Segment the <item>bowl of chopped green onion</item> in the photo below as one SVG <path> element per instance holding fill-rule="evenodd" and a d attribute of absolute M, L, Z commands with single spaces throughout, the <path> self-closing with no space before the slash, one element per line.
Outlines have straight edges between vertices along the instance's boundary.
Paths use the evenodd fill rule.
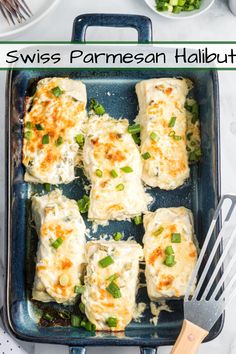
<path fill-rule="evenodd" d="M 157 13 L 165 17 L 173 19 L 186 19 L 197 16 L 203 13 L 211 7 L 215 0 L 144 0 L 150 8 Z"/>

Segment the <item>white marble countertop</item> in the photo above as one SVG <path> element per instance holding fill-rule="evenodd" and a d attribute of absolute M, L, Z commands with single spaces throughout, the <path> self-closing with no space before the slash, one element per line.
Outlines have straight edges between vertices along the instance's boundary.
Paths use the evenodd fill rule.
<path fill-rule="evenodd" d="M 181 40 L 191 41 L 199 40 L 236 40 L 236 18 L 229 11 L 226 5 L 226 0 L 217 0 L 211 9 L 205 14 L 192 20 L 178 21 L 167 20 L 157 15 L 146 6 L 143 0 L 104 0 L 100 1 L 94 0 L 62 0 L 57 8 L 45 19 L 27 32 L 22 33 L 19 37 L 10 38 L 12 40 L 31 41 L 36 40 L 40 41 L 47 40 L 70 40 L 73 20 L 78 14 L 97 12 L 135 13 L 145 15 L 153 20 L 154 40 L 170 41 Z M 221 118 L 222 188 L 222 193 L 236 193 L 236 185 L 235 181 L 236 165 L 235 153 L 236 149 L 236 101 L 235 97 L 236 87 L 236 72 L 223 71 L 219 73 L 220 85 Z M 236 354 L 236 339 L 235 332 L 236 300 L 226 315 L 226 319 L 224 329 L 218 338 L 209 343 L 201 345 L 199 354 Z M 136 33 L 132 30 L 123 30 L 111 29 L 108 34 L 107 29 L 89 29 L 88 34 L 88 40 L 136 40 Z M 103 348 L 94 347 L 87 350 L 87 354 L 106 354 L 111 353 L 135 354 L 139 353 L 139 349 L 130 347 L 116 348 L 107 347 Z M 64 354 L 68 353 L 68 348 L 61 346 L 36 344 L 34 350 L 35 354 Z M 0 118 L 0 141 L 4 141 L 3 121 L 4 117 L 4 105 L 5 73 L 0 71 Z M 4 169 L 0 169 L 1 196 L 4 192 L 3 185 Z M 162 354 L 169 353 L 170 347 L 159 348 L 158 353 Z M 3 217 L 4 205 L 0 197 L 0 216 Z M 24 349 L 30 353 L 34 352 L 32 346 L 23 345 Z M 3 144 L 0 153 L 0 160 L 4 161 L 4 153 Z M 0 240 L 0 251 L 2 248 L 2 234 Z M 5 354 L 15 353 L 9 349 Z M 0 346 L 1 344 L 1 329 L 0 331 Z"/>

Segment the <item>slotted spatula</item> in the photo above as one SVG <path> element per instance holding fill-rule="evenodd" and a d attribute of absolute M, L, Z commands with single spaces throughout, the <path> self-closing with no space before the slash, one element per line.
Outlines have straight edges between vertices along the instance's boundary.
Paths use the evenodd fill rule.
<path fill-rule="evenodd" d="M 236 251 L 236 196 L 230 195 L 226 195 L 222 197 L 216 210 L 198 259 L 195 269 L 188 285 L 184 300 L 184 320 L 181 332 L 170 354 L 195 354 L 200 344 L 228 305 L 229 305 L 236 294 Z M 219 258 L 218 262 L 214 261 L 222 248 L 222 244 L 224 249 Z M 220 227 L 219 219 L 223 212 L 225 216 L 222 221 L 222 227 Z M 217 224 L 218 232 L 217 238 L 212 236 Z M 192 290 L 196 283 L 197 282 L 194 292 Z"/>

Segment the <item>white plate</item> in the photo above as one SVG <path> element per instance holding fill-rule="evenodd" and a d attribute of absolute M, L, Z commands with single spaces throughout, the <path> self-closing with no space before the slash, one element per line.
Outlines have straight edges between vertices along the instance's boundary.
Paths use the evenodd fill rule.
<path fill-rule="evenodd" d="M 58 4 L 60 0 L 25 0 L 27 4 L 31 10 L 33 14 L 33 16 L 26 21 L 25 21 L 20 24 L 13 25 L 9 25 L 0 12 L 0 39 L 6 37 L 15 35 L 30 28 L 32 26 L 41 20 Z"/>
<path fill-rule="evenodd" d="M 189 11 L 182 12 L 178 14 L 175 14 L 167 11 L 163 12 L 159 11 L 156 10 L 156 1 L 154 0 L 144 0 L 149 7 L 155 12 L 160 15 L 164 17 L 166 17 L 170 19 L 175 19 L 179 20 L 183 19 L 187 19 L 195 17 L 203 13 L 209 9 L 211 7 L 215 0 L 202 0 L 201 6 L 200 9 L 191 11 L 187 12 Z"/>

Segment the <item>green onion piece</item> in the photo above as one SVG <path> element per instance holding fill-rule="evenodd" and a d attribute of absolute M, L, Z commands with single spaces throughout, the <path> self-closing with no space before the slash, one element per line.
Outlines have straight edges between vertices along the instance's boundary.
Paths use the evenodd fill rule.
<path fill-rule="evenodd" d="M 58 315 L 63 319 L 70 319 L 71 317 L 71 315 L 69 311 L 64 310 L 60 310 L 59 312 L 58 310 Z"/>
<path fill-rule="evenodd" d="M 149 152 L 144 152 L 146 153 L 142 154 L 142 158 L 145 160 L 149 160 L 147 159 L 151 158 L 151 156 Z"/>
<path fill-rule="evenodd" d="M 58 146 L 59 146 L 63 143 L 63 139 L 60 135 L 56 141 L 55 140 L 55 145 Z"/>
<path fill-rule="evenodd" d="M 160 140 L 158 138 L 158 136 L 155 132 L 151 132 L 150 135 L 150 139 L 154 141 Z"/>
<path fill-rule="evenodd" d="M 77 284 L 74 288 L 74 293 L 79 294 L 83 294 L 85 290 L 85 286 L 77 286 Z"/>
<path fill-rule="evenodd" d="M 43 127 L 41 124 L 40 124 L 35 124 L 36 129 L 40 131 L 45 129 Z"/>
<path fill-rule="evenodd" d="M 102 177 L 103 176 L 103 172 L 99 169 L 96 169 L 96 174 L 98 177 Z"/>
<path fill-rule="evenodd" d="M 168 133 L 169 137 L 174 137 L 175 135 L 175 131 L 171 130 L 173 131 L 170 131 L 169 135 Z"/>
<path fill-rule="evenodd" d="M 170 121 L 169 122 L 168 127 L 170 127 L 170 128 L 174 127 L 174 126 L 176 122 L 176 117 L 171 117 Z"/>
<path fill-rule="evenodd" d="M 130 166 L 127 166 L 120 168 L 123 172 L 128 173 L 134 172 L 133 171 L 133 170 Z"/>
<path fill-rule="evenodd" d="M 98 261 L 100 262 L 98 262 L 101 267 L 104 268 L 105 268 L 114 263 L 114 261 L 112 257 L 110 256 L 106 256 L 106 257 L 100 260 Z"/>
<path fill-rule="evenodd" d="M 115 170 L 111 170 L 110 175 L 114 178 L 118 177 L 118 175 Z"/>
<path fill-rule="evenodd" d="M 98 104 L 94 107 L 94 112 L 98 115 L 102 115 L 106 112 L 104 107 L 102 106 L 104 105 Z"/>
<path fill-rule="evenodd" d="M 113 297 L 114 298 L 119 298 L 121 297 L 121 293 L 120 289 L 116 283 L 112 282 L 111 282 L 106 289 Z"/>
<path fill-rule="evenodd" d="M 171 242 L 174 243 L 181 243 L 181 234 L 179 233 L 172 233 L 171 236 Z"/>
<path fill-rule="evenodd" d="M 49 193 L 51 190 L 51 185 L 49 183 L 45 183 L 44 186 L 45 190 Z"/>
<path fill-rule="evenodd" d="M 118 232 L 117 232 L 113 235 L 113 239 L 116 241 L 117 241 L 121 240 L 123 236 L 122 233 Z"/>
<path fill-rule="evenodd" d="M 71 323 L 72 327 L 80 327 L 81 323 L 81 317 L 77 315 L 73 315 L 75 314 L 71 315 Z"/>
<path fill-rule="evenodd" d="M 107 323 L 108 327 L 117 327 L 117 322 L 118 322 L 116 318 L 114 317 L 110 317 L 106 320 L 106 325 Z"/>
<path fill-rule="evenodd" d="M 59 97 L 65 92 L 59 88 L 61 87 L 58 86 L 56 87 L 55 87 L 50 91 L 52 92 L 54 96 Z"/>
<path fill-rule="evenodd" d="M 90 331 L 95 331 L 96 330 L 96 326 L 90 322 L 88 321 L 87 321 L 84 326 L 84 327 L 86 330 L 92 332 Z"/>
<path fill-rule="evenodd" d="M 142 215 L 138 215 L 134 217 L 133 220 L 135 224 L 135 225 L 139 225 L 142 224 Z"/>
<path fill-rule="evenodd" d="M 194 133 L 191 132 L 187 133 L 186 138 L 187 136 L 187 140 L 190 140 L 193 134 Z"/>
<path fill-rule="evenodd" d="M 77 143 L 80 147 L 83 147 L 85 139 L 84 140 L 84 135 L 82 134 L 78 134 L 75 138 L 75 139 Z"/>
<path fill-rule="evenodd" d="M 77 204 L 78 204 L 79 209 L 81 213 L 85 213 L 88 212 L 90 203 L 90 200 L 88 196 L 86 195 L 85 195 L 81 198 L 83 199 L 78 200 Z"/>
<path fill-rule="evenodd" d="M 136 134 L 140 132 L 141 131 L 141 127 L 140 124 L 135 124 L 133 125 L 129 125 L 128 130 L 129 133 L 133 135 L 134 134 Z"/>
<path fill-rule="evenodd" d="M 49 144 L 49 139 L 50 141 L 49 136 L 48 134 L 47 134 L 43 136 L 42 139 L 42 143 L 45 144 Z"/>
<path fill-rule="evenodd" d="M 118 274 L 114 274 L 112 275 L 105 280 L 112 282 L 119 278 L 119 275 Z"/>
<path fill-rule="evenodd" d="M 174 255 L 167 255 L 165 259 L 164 264 L 169 267 L 171 267 L 175 265 L 176 264 L 175 257 Z"/>
<path fill-rule="evenodd" d="M 164 227 L 160 226 L 153 234 L 154 236 L 158 236 L 164 231 Z"/>
<path fill-rule="evenodd" d="M 173 136 L 174 140 L 178 141 L 176 140 L 181 140 L 182 138 L 182 137 L 178 135 L 175 135 Z"/>
<path fill-rule="evenodd" d="M 60 237 L 56 239 L 51 245 L 53 248 L 57 249 L 62 245 L 63 241 L 64 240 Z"/>
<path fill-rule="evenodd" d="M 24 138 L 27 140 L 31 140 L 33 138 L 34 134 L 34 133 L 31 129 L 30 131 L 26 131 L 24 134 Z"/>
<path fill-rule="evenodd" d="M 85 328 L 86 324 L 86 319 L 82 319 L 84 320 L 81 320 L 80 326 L 84 328 Z"/>
<path fill-rule="evenodd" d="M 123 191 L 124 189 L 124 185 L 123 184 L 119 184 L 115 187 L 117 191 Z"/>
<path fill-rule="evenodd" d="M 81 302 L 80 301 L 79 308 L 80 312 L 84 314 L 85 314 L 85 305 Z"/>
<path fill-rule="evenodd" d="M 25 127 L 28 129 L 33 129 L 33 126 L 32 122 L 28 121 L 27 123 L 26 121 Z"/>
<path fill-rule="evenodd" d="M 52 321 L 53 320 L 53 316 L 48 313 L 44 313 L 42 317 L 44 317 L 42 318 L 48 321 Z"/>
<path fill-rule="evenodd" d="M 140 145 L 141 141 L 140 136 L 137 134 L 132 134 L 132 137 L 134 141 L 137 145 Z"/>
<path fill-rule="evenodd" d="M 174 254 L 174 250 L 173 250 L 172 246 L 167 246 L 165 250 L 165 254 L 167 255 L 171 255 Z"/>

